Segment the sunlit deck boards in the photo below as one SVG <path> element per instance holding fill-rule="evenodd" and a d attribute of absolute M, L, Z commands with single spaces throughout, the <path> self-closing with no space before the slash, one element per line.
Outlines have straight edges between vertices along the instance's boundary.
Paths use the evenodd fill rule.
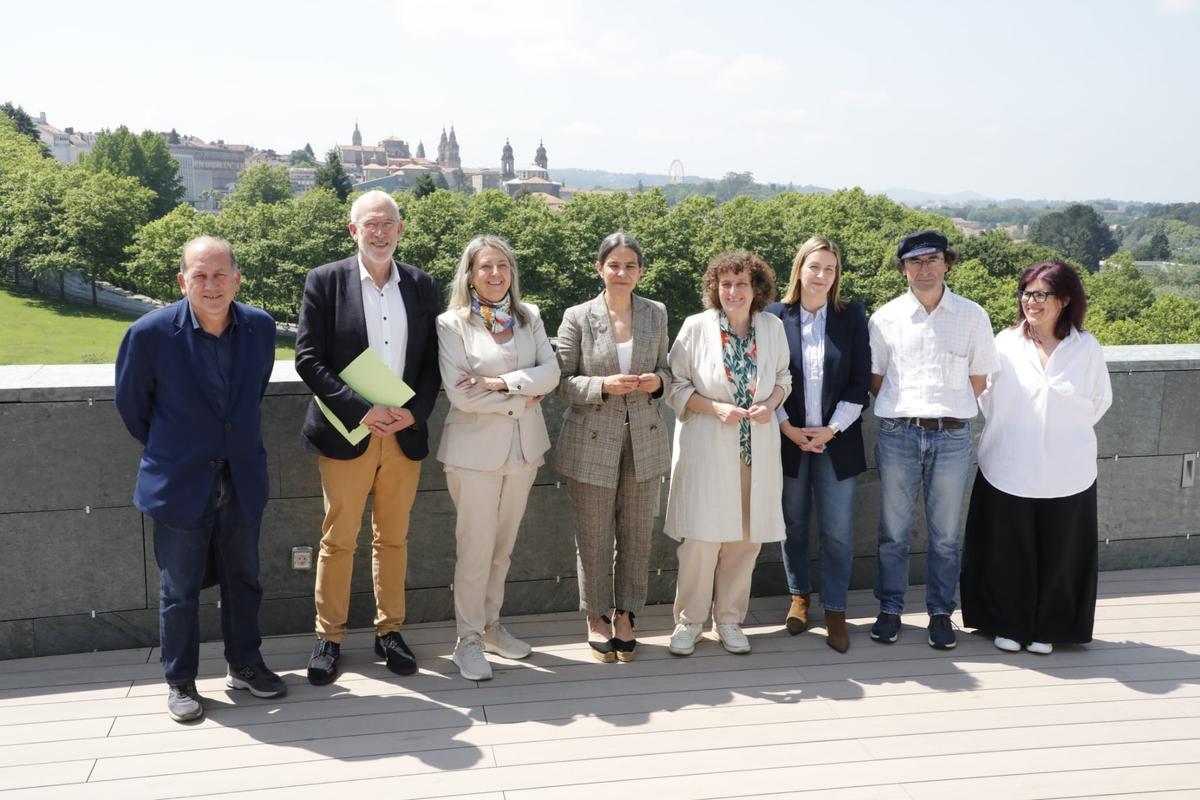
<path fill-rule="evenodd" d="M 417 676 L 398 679 L 374 661 L 369 632 L 354 633 L 343 648 L 343 675 L 332 687 L 311 688 L 303 678 L 310 637 L 272 637 L 264 645 L 267 662 L 289 679 L 290 695 L 282 701 L 263 701 L 225 691 L 220 643 L 203 645 L 200 690 L 207 698 L 207 718 L 198 725 L 181 726 L 168 719 L 156 650 L 141 649 L 0 662 L 0 790 L 6 798 L 296 797 L 312 796 L 389 798 L 468 797 L 486 800 L 656 797 L 901 798 L 1200 797 L 1200 566 L 1104 573 L 1101 578 L 1096 640 L 1088 647 L 1060 647 L 1051 657 L 1002 653 L 981 637 L 961 634 L 957 650 L 937 653 L 925 644 L 922 586 L 912 589 L 900 642 L 884 647 L 867 640 L 876 605 L 869 592 L 851 592 L 852 647 L 844 657 L 825 647 L 821 629 L 791 638 L 780 625 L 787 598 L 758 598 L 747 624 L 755 652 L 735 657 L 708 640 L 688 659 L 666 653 L 671 608 L 655 606 L 639 618 L 640 655 L 633 664 L 597 664 L 580 643 L 581 622 L 571 613 L 515 619 L 508 627 L 537 648 L 524 663 L 494 659 L 496 679 L 477 684 L 461 680 L 449 659 L 455 633 L 451 623 L 412 626 L 404 631 L 423 668 Z"/>

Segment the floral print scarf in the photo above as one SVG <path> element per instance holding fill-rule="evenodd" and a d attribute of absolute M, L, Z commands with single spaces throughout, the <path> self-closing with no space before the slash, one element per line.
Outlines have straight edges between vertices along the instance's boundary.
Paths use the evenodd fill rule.
<path fill-rule="evenodd" d="M 511 308 L 511 296 L 507 293 L 502 300 L 494 303 L 481 298 L 473 287 L 470 287 L 471 311 L 482 320 L 485 328 L 494 334 L 499 334 L 513 327 L 515 320 Z"/>
<path fill-rule="evenodd" d="M 736 335 L 730 326 L 728 318 L 722 310 L 719 316 L 723 363 L 726 376 L 732 386 L 735 404 L 742 408 L 749 408 L 753 403 L 753 399 L 756 388 L 757 370 L 756 366 L 757 350 L 754 325 L 750 325 L 744 338 Z M 739 420 L 739 433 L 740 453 L 746 465 L 751 467 L 751 422 L 747 417 Z"/>

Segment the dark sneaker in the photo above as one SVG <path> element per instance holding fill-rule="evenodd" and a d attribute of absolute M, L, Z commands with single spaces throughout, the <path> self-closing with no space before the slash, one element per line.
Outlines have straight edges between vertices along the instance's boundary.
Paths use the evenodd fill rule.
<path fill-rule="evenodd" d="M 338 663 L 340 656 L 340 644 L 322 639 L 318 639 L 313 649 L 308 663 L 307 676 L 310 683 L 316 686 L 326 685 L 334 681 L 339 673 Z"/>
<path fill-rule="evenodd" d="M 870 638 L 878 643 L 889 644 L 897 641 L 901 624 L 900 615 L 880 612 L 870 631 Z"/>
<path fill-rule="evenodd" d="M 237 667 L 229 665 L 226 684 L 229 688 L 239 690 L 248 690 L 254 696 L 260 698 L 278 698 L 287 694 L 287 686 L 282 678 L 268 669 L 263 663 L 255 665 Z"/>
<path fill-rule="evenodd" d="M 376 655 L 386 659 L 387 668 L 394 673 L 401 675 L 412 675 L 417 669 L 415 657 L 398 631 L 375 637 L 374 647 Z"/>
<path fill-rule="evenodd" d="M 178 722 L 187 722 L 200 719 L 204 714 L 202 700 L 193 681 L 180 685 L 169 685 L 167 706 L 168 712 L 172 719 Z"/>
<path fill-rule="evenodd" d="M 953 649 L 956 645 L 956 637 L 950 616 L 945 614 L 939 614 L 930 617 L 930 622 L 928 628 L 928 642 L 931 647 L 941 650 Z"/>

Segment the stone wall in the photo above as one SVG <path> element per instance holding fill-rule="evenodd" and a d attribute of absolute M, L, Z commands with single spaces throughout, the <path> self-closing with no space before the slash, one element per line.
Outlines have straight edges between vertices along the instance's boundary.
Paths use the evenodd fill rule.
<path fill-rule="evenodd" d="M 157 643 L 157 581 L 150 522 L 131 506 L 131 489 L 140 449 L 124 430 L 113 404 L 113 365 L 0 367 L 0 633 L 0 659 L 149 645 Z M 1106 348 L 1116 401 L 1099 428 L 1101 568 L 1110 569 L 1200 563 L 1200 489 L 1180 487 L 1184 457 L 1200 450 L 1200 345 Z M 288 362 L 279 362 L 264 405 L 266 446 L 269 453 L 272 494 L 262 531 L 263 631 L 268 634 L 311 631 L 313 572 L 292 571 L 289 558 L 293 545 L 318 545 L 322 505 L 315 458 L 300 447 L 297 433 L 309 395 Z M 573 526 L 569 500 L 551 467 L 545 466 L 533 489 L 509 574 L 505 610 L 509 615 L 576 608 Z M 451 618 L 454 547 L 454 512 L 438 462 L 426 460 L 411 525 L 408 617 L 413 622 Z M 866 412 L 869 471 L 860 477 L 853 587 L 870 587 L 875 575 L 875 530 L 878 520 L 878 482 L 872 451 L 877 427 L 872 413 Z M 373 609 L 370 587 L 369 529 L 364 529 L 356 562 L 350 623 L 356 627 L 369 626 Z M 656 532 L 651 562 L 650 601 L 668 602 L 674 593 L 674 543 Z M 755 578 L 755 594 L 786 593 L 778 546 L 764 546 Z M 215 589 L 203 596 L 202 633 L 206 639 L 220 638 Z M 925 537 L 919 533 L 913 539 L 912 582 L 923 583 Z M 554 397 L 545 401 L 552 439 L 556 437 L 562 406 Z M 441 421 L 447 408 L 443 397 L 434 418 Z"/>

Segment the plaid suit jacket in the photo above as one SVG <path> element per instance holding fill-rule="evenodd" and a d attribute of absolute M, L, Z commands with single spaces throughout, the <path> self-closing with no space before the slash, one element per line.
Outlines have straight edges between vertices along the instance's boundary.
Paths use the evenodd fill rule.
<path fill-rule="evenodd" d="M 656 372 L 663 384 L 656 394 L 637 392 L 608 398 L 602 394 L 603 377 L 621 372 L 604 293 L 588 302 L 567 309 L 558 330 L 557 351 L 561 372 L 558 395 L 568 403 L 556 448 L 555 465 L 560 474 L 581 482 L 609 488 L 617 488 L 620 458 L 627 420 L 632 440 L 636 480 L 645 481 L 666 473 L 670 467 L 670 447 L 666 422 L 661 407 L 663 391 L 671 382 L 668 366 L 667 313 L 663 304 L 633 295 L 633 346 L 630 372 L 637 374 Z"/>

